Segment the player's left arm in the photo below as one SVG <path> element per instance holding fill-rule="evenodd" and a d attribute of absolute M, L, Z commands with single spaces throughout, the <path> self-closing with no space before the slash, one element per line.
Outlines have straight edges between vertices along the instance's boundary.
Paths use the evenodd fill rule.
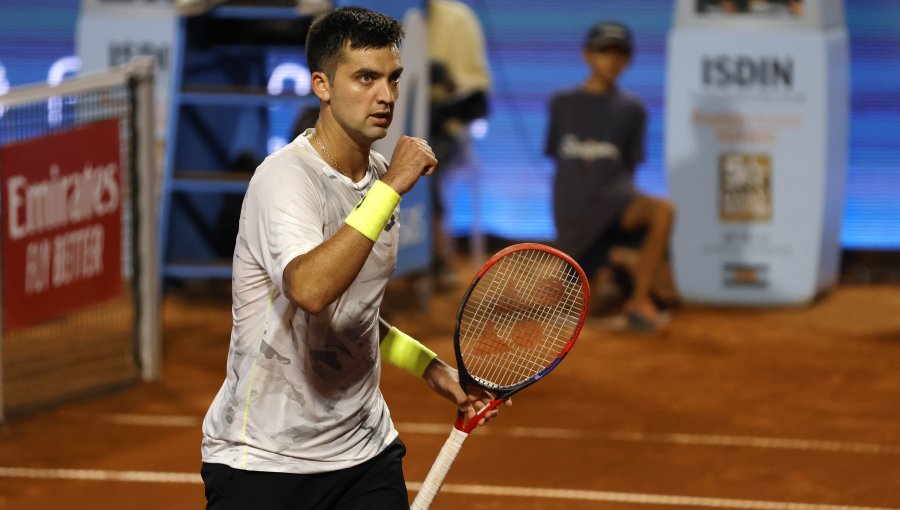
<path fill-rule="evenodd" d="M 435 355 L 426 365 L 421 375 L 431 389 L 437 394 L 453 403 L 457 408 L 459 412 L 465 415 L 467 421 L 473 418 L 479 411 L 493 400 L 494 396 L 482 388 L 472 384 L 465 390 L 461 387 L 458 371 Z M 397 366 L 405 371 L 418 375 L 419 369 L 407 359 L 412 355 L 421 356 L 423 351 L 432 352 L 415 340 L 392 327 L 383 319 L 379 317 L 379 326 L 382 360 Z M 479 426 L 497 415 L 498 411 L 494 409 L 486 415 L 485 419 L 480 421 Z M 385 341 L 395 344 L 385 346 Z M 397 338 L 398 334 L 405 338 L 401 340 Z M 401 342 L 406 345 L 398 345 L 397 342 Z M 506 405 L 512 405 L 509 399 Z"/>
<path fill-rule="evenodd" d="M 493 400 L 494 396 L 486 390 L 476 385 L 471 385 L 464 391 L 460 384 L 458 371 L 438 358 L 435 358 L 426 370 L 423 376 L 429 386 L 439 395 L 456 405 L 459 412 L 465 415 L 465 420 L 469 421 L 483 408 Z M 478 426 L 483 425 L 492 418 L 496 417 L 499 411 L 495 408 L 486 414 L 483 419 L 479 421 Z M 512 406 L 512 400 L 505 401 L 507 406 Z"/>

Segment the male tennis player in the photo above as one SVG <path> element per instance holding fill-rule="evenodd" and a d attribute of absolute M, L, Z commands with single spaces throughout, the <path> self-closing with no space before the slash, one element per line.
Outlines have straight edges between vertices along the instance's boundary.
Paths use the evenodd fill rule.
<path fill-rule="evenodd" d="M 317 124 L 285 147 L 269 156 L 255 172 L 243 202 L 233 262 L 233 325 L 225 381 L 203 421 L 202 466 L 208 509 L 408 509 L 408 498 L 400 462 L 405 452 L 379 389 L 381 360 L 386 360 L 419 377 L 471 417 L 490 400 L 485 391 L 473 389 L 468 396 L 459 386 L 458 373 L 418 342 L 394 328 L 379 325 L 379 309 L 385 286 L 396 264 L 399 239 L 396 206 L 422 175 L 431 172 L 438 164 L 429 146 L 421 139 L 401 137 L 389 165 L 370 145 L 385 136 L 392 119 L 402 69 L 398 51 L 404 31 L 396 20 L 368 10 L 348 7 L 333 11 L 314 22 L 308 34 L 306 51 L 313 90 L 321 102 Z"/>

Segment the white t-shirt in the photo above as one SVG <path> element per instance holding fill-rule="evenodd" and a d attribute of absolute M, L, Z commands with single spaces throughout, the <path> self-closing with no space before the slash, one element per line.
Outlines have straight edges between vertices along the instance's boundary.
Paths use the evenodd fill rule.
<path fill-rule="evenodd" d="M 377 455 L 398 436 L 379 388 L 380 372 L 378 313 L 386 284 L 396 265 L 399 237 L 398 210 L 384 229 L 357 278 L 340 298 L 318 315 L 310 315 L 292 304 L 283 293 L 283 270 L 292 259 L 308 252 L 335 234 L 370 186 L 387 171 L 385 159 L 373 150 L 365 178 L 356 184 L 324 163 L 307 139 L 313 130 L 308 130 L 291 143 L 268 157 L 255 171 L 243 202 L 233 261 L 233 324 L 225 380 L 203 422 L 202 461 L 223 464 L 239 469 L 293 473 L 328 472 L 357 465 Z"/>

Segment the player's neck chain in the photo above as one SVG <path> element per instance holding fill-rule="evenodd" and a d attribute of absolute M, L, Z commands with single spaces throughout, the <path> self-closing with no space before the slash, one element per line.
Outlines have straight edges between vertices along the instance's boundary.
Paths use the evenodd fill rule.
<path fill-rule="evenodd" d="M 353 184 L 357 191 L 362 191 L 357 184 L 353 177 L 346 172 L 341 167 L 332 156 L 326 147 L 317 133 L 313 133 L 313 137 L 314 137 L 317 143 L 324 153 L 331 164 L 331 166 L 341 174 L 348 178 Z"/>

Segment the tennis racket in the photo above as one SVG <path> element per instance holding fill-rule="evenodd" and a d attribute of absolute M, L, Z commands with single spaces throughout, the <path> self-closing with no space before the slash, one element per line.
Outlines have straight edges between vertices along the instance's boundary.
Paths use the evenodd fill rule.
<path fill-rule="evenodd" d="M 541 379 L 557 366 L 573 346 L 585 320 L 589 297 L 589 285 L 584 272 L 572 258 L 557 250 L 540 244 L 525 243 L 511 246 L 497 253 L 479 270 L 465 294 L 457 316 L 454 338 L 457 366 L 462 387 L 474 382 L 496 396 L 468 422 L 460 412 L 451 432 L 411 506 L 411 510 L 427 510 L 434 499 L 468 435 L 487 414 L 515 394 Z"/>

